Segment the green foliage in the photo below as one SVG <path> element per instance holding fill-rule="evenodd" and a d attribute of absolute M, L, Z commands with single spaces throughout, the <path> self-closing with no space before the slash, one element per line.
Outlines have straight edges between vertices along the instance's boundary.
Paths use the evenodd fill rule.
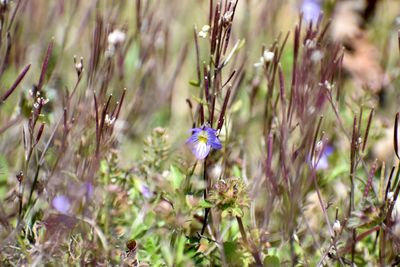
<path fill-rule="evenodd" d="M 307 1 L 300 0 L 295 9 L 291 1 L 203 1 L 92 1 L 0 1 L 0 96 L 16 83 L 12 93 L 0 107 L 0 266 L 155 266 L 181 267 L 208 266 L 394 266 L 399 263 L 399 219 L 395 201 L 400 188 L 400 165 L 396 165 L 398 146 L 393 147 L 393 118 L 398 109 L 399 88 L 397 32 L 394 28 L 398 4 L 393 1 L 380 1 L 365 8 L 342 1 L 310 1 L 322 8 L 326 16 L 317 25 L 302 17 L 301 26 L 296 9 Z M 205 159 L 197 159 L 188 140 L 191 129 L 205 126 L 215 129 L 215 136 L 201 136 L 206 142 L 194 147 L 208 153 Z M 29 72 L 20 80 L 18 70 L 30 63 Z M 212 137 L 221 141 L 221 147 L 208 145 Z M 54 44 L 51 55 L 45 54 L 49 43 Z M 37 86 L 39 79 L 44 82 L 39 93 Z M 345 10 L 346 20 L 336 13 Z M 358 34 L 353 39 L 346 29 Z M 332 155 L 324 152 L 327 147 L 332 148 Z M 313 164 L 318 156 L 323 164 Z M 335 35 L 346 35 L 345 41 Z M 370 90 L 376 84 L 383 88 Z"/>
<path fill-rule="evenodd" d="M 169 150 L 169 146 L 167 143 L 168 136 L 166 133 L 165 129 L 161 128 L 155 128 L 150 136 L 149 136 L 144 140 L 144 144 L 143 159 L 141 166 L 141 170 L 147 177 L 155 172 L 159 172 L 161 171 L 164 163 L 167 158 Z"/>
<path fill-rule="evenodd" d="M 264 259 L 263 263 L 264 267 L 277 267 L 281 266 L 280 261 L 278 257 L 273 255 L 267 255 Z"/>
<path fill-rule="evenodd" d="M 228 215 L 242 217 L 243 215 L 243 210 L 245 207 L 249 207 L 249 199 L 247 195 L 247 191 L 246 186 L 240 178 L 230 178 L 225 181 L 220 179 L 214 186 L 210 193 L 209 201 L 215 205 L 218 209 L 222 211 L 222 216 Z"/>

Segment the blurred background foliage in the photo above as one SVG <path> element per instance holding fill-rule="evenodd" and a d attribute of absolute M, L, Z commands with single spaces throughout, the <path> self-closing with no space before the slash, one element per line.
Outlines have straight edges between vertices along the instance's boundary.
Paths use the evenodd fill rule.
<path fill-rule="evenodd" d="M 227 16 L 227 24 L 231 23 L 230 41 L 224 60 L 231 51 L 233 55 L 220 72 L 222 82 L 229 80 L 232 91 L 219 135 L 224 147 L 210 154 L 205 162 L 197 161 L 185 144 L 193 126 L 200 127 L 199 107 L 209 110 L 203 96 L 204 84 L 197 74 L 206 75 L 204 69 L 213 70 L 214 57 L 210 50 L 214 14 L 209 12 L 210 7 L 235 5 L 237 1 L 181 0 L 94 0 L 88 1 L 0 0 L 0 95 L 4 96 L 25 67 L 31 64 L 28 71 L 11 95 L 0 106 L 0 266 L 317 266 L 349 265 L 366 266 L 385 266 L 399 264 L 400 242 L 399 212 L 394 206 L 393 218 L 387 216 L 400 183 L 395 177 L 398 161 L 394 153 L 393 128 L 399 101 L 399 56 L 400 2 L 393 0 L 362 1 L 308 0 L 239 0 L 233 14 Z M 307 48 L 315 52 L 299 60 L 299 90 L 316 92 L 293 105 L 300 110 L 294 116 L 292 127 L 285 128 L 285 113 L 293 80 L 296 40 L 296 27 L 300 23 L 300 56 L 307 55 Z M 354 207 L 349 209 L 351 155 L 354 151 L 357 166 L 352 173 L 355 185 Z M 227 89 L 220 86 L 215 94 L 217 115 L 222 111 Z M 331 95 L 318 105 L 316 89 L 325 86 Z M 327 167 L 318 168 L 309 152 L 318 154 Z M 318 22 L 319 11 L 324 14 L 314 36 L 307 36 Z M 212 26 L 204 39 L 200 34 L 204 25 Z M 264 55 L 265 50 L 274 53 L 270 63 Z M 319 78 L 329 74 L 333 72 L 327 84 Z M 337 230 L 331 227 L 337 219 L 341 224 Z M 354 141 L 354 124 L 360 133 Z M 328 25 L 324 38 L 317 39 Z M 333 153 L 324 154 L 328 145 Z M 207 226 L 207 209 L 211 218 Z"/>

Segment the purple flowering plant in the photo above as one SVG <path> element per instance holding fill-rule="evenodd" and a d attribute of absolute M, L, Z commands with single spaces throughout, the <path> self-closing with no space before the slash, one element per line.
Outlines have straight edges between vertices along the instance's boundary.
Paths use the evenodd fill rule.
<path fill-rule="evenodd" d="M 389 119 L 399 106 L 382 100 L 398 100 L 397 58 L 396 29 L 387 26 L 398 20 L 396 12 L 382 12 L 386 9 L 396 10 L 395 1 L 338 1 L 308 0 L 284 1 L 210 0 L 202 1 L 121 1 L 114 7 L 89 0 L 82 4 L 78 1 L 15 1 L 2 0 L 0 6 L 0 61 L 0 266 L 71 266 L 286 266 L 290 265 L 325 266 L 397 266 L 400 262 L 400 185 L 399 112 L 395 118 L 393 136 L 386 138 L 393 124 Z M 380 93 L 366 90 L 369 78 L 374 80 L 389 79 Z M 371 64 L 361 64 L 355 59 L 372 51 L 373 56 L 366 57 Z M 368 4 L 367 11 L 357 2 L 376 2 L 377 9 Z M 185 14 L 178 18 L 170 14 Z"/>
<path fill-rule="evenodd" d="M 218 150 L 222 148 L 221 142 L 218 137 L 218 131 L 208 126 L 203 126 L 199 128 L 192 128 L 192 135 L 186 142 L 197 159 L 202 160 L 206 158 L 210 152 L 212 148 Z"/>

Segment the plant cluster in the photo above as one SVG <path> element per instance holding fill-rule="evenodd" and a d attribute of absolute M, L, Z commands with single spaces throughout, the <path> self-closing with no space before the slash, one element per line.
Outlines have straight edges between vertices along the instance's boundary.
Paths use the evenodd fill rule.
<path fill-rule="evenodd" d="M 370 28 L 371 34 L 385 40 L 378 51 L 372 50 L 367 35 L 355 29 L 358 40 L 335 37 L 341 28 L 342 5 L 354 6 L 348 1 L 260 1 L 256 0 L 160 1 L 43 1 L 9 0 L 0 3 L 0 266 L 395 266 L 400 265 L 400 149 L 398 99 L 398 45 L 400 38 L 393 25 L 394 16 L 381 16 L 386 4 L 370 1 L 357 13 L 365 17 L 365 29 Z M 371 62 L 374 52 L 383 54 L 381 62 Z M 293 9 L 294 20 L 284 14 Z M 395 1 L 387 1 L 386 5 L 399 7 Z"/>

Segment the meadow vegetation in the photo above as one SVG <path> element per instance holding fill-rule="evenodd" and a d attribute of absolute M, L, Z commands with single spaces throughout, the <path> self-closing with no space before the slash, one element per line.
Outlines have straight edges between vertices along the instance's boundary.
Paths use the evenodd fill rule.
<path fill-rule="evenodd" d="M 400 2 L 392 0 L 368 1 L 269 0 L 93 0 L 87 1 L 1 0 L 0 9 L 0 266 L 343 266 L 398 266 L 400 262 L 400 183 L 399 88 Z"/>

